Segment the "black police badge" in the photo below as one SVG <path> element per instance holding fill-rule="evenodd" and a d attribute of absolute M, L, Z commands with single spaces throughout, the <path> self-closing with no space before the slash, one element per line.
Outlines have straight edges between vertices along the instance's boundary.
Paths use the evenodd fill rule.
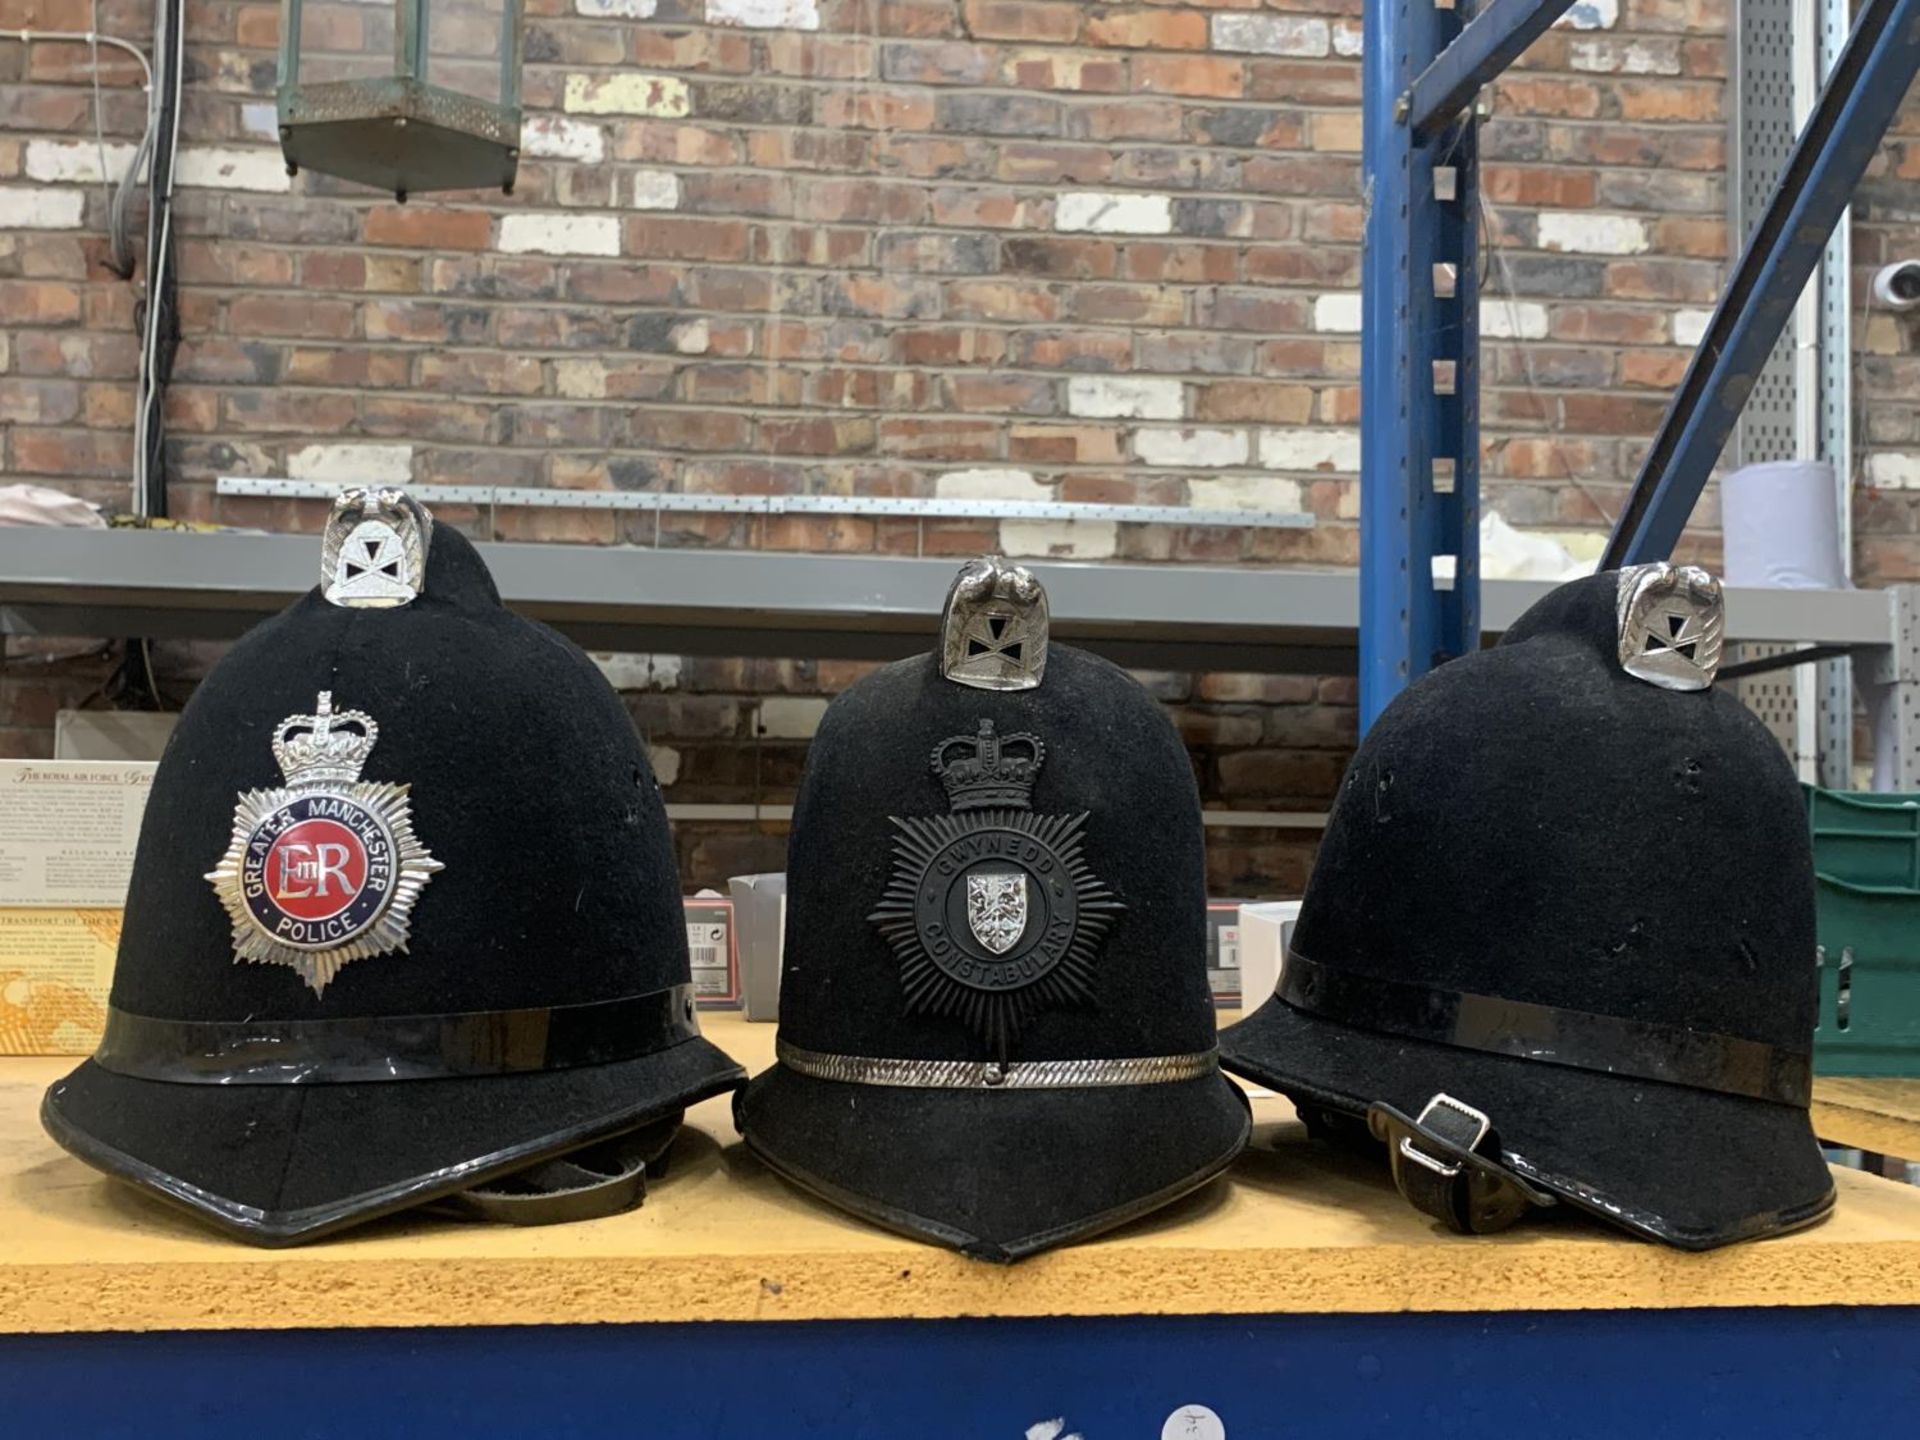
<path fill-rule="evenodd" d="M 285 787 L 244 792 L 239 796 L 229 849 L 207 877 L 232 919 L 235 961 L 282 964 L 295 969 L 318 995 L 347 962 L 405 949 L 412 907 L 432 874 L 443 868 L 414 835 L 407 784 L 359 782 L 359 775 L 378 738 L 378 725 L 361 710 L 333 711 L 331 692 L 320 692 L 315 714 L 290 716 L 277 727 L 271 748 L 288 782 Z"/>
<path fill-rule="evenodd" d="M 953 736 L 933 748 L 931 767 L 947 789 L 951 815 L 892 818 L 895 868 L 880 905 L 870 916 L 900 958 L 907 1011 L 957 1016 L 979 1033 L 1004 1060 L 1017 1030 L 1044 1007 L 1090 1004 L 1094 997 L 1094 956 L 1122 905 L 1089 870 L 1081 853 L 1086 815 L 1035 815 L 1030 810 L 1030 795 L 1046 753 L 1040 738 L 1028 733 L 999 736 L 992 720 L 981 719 L 975 736 Z"/>

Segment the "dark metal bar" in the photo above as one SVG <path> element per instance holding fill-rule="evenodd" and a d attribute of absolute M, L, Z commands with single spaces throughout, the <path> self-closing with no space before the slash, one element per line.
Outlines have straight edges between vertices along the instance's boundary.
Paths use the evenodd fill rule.
<path fill-rule="evenodd" d="M 1841 645 L 1816 645 L 1796 650 L 1745 660 L 1735 664 L 1719 666 L 1715 677 L 1722 681 L 1793 668 L 1806 664 L 1830 660 L 1851 655 L 1852 647 Z"/>
<path fill-rule="evenodd" d="M 1603 569 L 1668 557 L 1711 473 L 1758 374 L 1781 334 L 1814 267 L 1920 65 L 1920 0 L 1868 0 L 1725 290 L 1649 451 L 1601 561 Z"/>
<path fill-rule="evenodd" d="M 1570 8 L 1573 0 L 1494 0 L 1416 77 L 1406 98 L 1408 120 L 1416 143 L 1424 144 L 1448 126 L 1470 104 L 1481 87 L 1507 69 L 1520 54 Z"/>

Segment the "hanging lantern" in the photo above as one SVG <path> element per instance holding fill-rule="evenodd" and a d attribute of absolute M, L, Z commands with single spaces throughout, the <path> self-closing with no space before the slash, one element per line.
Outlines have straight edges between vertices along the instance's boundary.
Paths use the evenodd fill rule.
<path fill-rule="evenodd" d="M 512 193 L 520 142 L 521 0 L 282 0 L 278 104 L 279 134 L 290 175 L 304 168 L 393 191 L 403 203 L 409 193 L 498 186 Z"/>

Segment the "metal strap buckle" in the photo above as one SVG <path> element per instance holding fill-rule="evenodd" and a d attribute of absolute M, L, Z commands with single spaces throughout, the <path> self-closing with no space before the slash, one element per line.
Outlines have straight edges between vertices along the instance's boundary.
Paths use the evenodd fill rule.
<path fill-rule="evenodd" d="M 1429 1099 L 1416 1119 L 1380 1102 L 1369 1108 L 1368 1119 L 1372 1134 L 1389 1145 L 1395 1185 L 1411 1204 L 1462 1233 L 1484 1234 L 1506 1228 L 1530 1210 L 1555 1204 L 1554 1197 L 1528 1183 L 1502 1164 L 1490 1115 L 1443 1092 Z"/>
<path fill-rule="evenodd" d="M 1439 1133 L 1469 1152 L 1477 1151 L 1492 1130 L 1491 1120 L 1486 1114 L 1443 1093 L 1438 1093 L 1430 1099 L 1414 1123 L 1418 1131 Z M 1402 1135 L 1397 1146 L 1400 1159 L 1420 1164 L 1442 1178 L 1451 1179 L 1460 1174 L 1461 1164 L 1447 1162 L 1415 1147 L 1411 1135 Z"/>

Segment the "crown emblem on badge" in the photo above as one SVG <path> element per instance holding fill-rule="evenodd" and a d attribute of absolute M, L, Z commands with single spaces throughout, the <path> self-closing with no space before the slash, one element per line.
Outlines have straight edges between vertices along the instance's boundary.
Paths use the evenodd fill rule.
<path fill-rule="evenodd" d="M 982 719 L 974 736 L 951 737 L 933 748 L 932 768 L 948 792 L 950 809 L 956 813 L 992 807 L 1030 808 L 1032 790 L 1045 756 L 1045 747 L 1038 737 L 1025 731 L 1004 737 L 997 736 L 992 720 Z"/>
<path fill-rule="evenodd" d="M 272 744 L 273 753 L 291 789 L 297 790 L 331 783 L 348 784 L 356 782 L 377 741 L 379 728 L 370 716 L 360 710 L 333 712 L 331 691 L 319 692 L 315 714 L 291 716 L 277 727 Z"/>
<path fill-rule="evenodd" d="M 415 836 L 407 784 L 360 782 L 361 773 L 378 740 L 379 727 L 369 714 L 356 710 L 333 711 L 331 691 L 321 691 L 313 713 L 289 716 L 273 729 L 272 752 L 286 779 L 285 786 L 240 793 L 228 849 L 207 878 L 232 921 L 233 954 L 237 962 L 282 964 L 298 972 L 317 996 L 344 966 L 360 958 L 406 950 L 413 907 L 433 874 L 444 868 Z"/>

